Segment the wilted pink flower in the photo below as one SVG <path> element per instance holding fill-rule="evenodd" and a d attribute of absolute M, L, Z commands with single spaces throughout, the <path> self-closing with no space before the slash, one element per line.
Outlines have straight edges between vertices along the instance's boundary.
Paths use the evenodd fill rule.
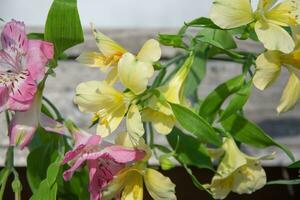
<path fill-rule="evenodd" d="M 42 98 L 42 94 L 38 91 L 35 96 L 32 104 L 28 110 L 24 112 L 16 111 L 10 123 L 9 132 L 10 141 L 10 145 L 19 145 L 21 149 L 27 146 L 33 137 L 36 130 L 39 126 L 43 127 L 45 130 L 61 134 L 64 134 L 65 130 L 64 125 L 52 119 L 46 115 L 41 112 Z"/>
<path fill-rule="evenodd" d="M 28 110 L 34 100 L 34 96 L 37 90 L 37 84 L 45 76 L 45 66 L 49 59 L 53 59 L 53 44 L 39 40 L 28 40 L 26 35 L 24 23 L 13 20 L 5 24 L 5 25 L 1 34 L 1 38 L 2 50 L 0 50 L 0 112 L 1 112 L 7 109 L 17 111 L 24 111 Z"/>
<path fill-rule="evenodd" d="M 72 165 L 70 169 L 66 170 L 63 175 L 65 180 L 69 180 L 72 176 L 75 171 L 86 161 L 88 166 L 89 172 L 89 190 L 91 194 L 90 197 L 91 200 L 101 200 L 101 190 L 113 179 L 116 174 L 128 164 L 135 162 L 144 158 L 145 152 L 141 150 L 126 148 L 122 146 L 113 145 L 102 140 L 100 136 L 96 135 L 90 135 L 82 133 L 77 132 L 75 136 L 76 140 L 75 149 L 66 153 L 63 163 L 64 164 L 72 160 Z"/>

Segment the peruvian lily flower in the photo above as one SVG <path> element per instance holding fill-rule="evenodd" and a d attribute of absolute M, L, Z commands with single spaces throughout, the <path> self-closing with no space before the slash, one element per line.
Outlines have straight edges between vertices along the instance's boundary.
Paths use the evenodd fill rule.
<path fill-rule="evenodd" d="M 91 67 L 96 67 L 101 69 L 101 71 L 105 72 L 110 68 L 112 68 L 108 75 L 105 81 L 109 84 L 113 84 L 117 79 L 117 66 L 119 61 L 123 54 L 124 54 L 128 51 L 127 50 L 110 38 L 102 33 L 97 31 L 93 24 L 92 23 L 92 28 L 93 34 L 95 38 L 97 46 L 100 52 L 83 52 L 77 59 L 80 63 L 85 64 Z"/>
<path fill-rule="evenodd" d="M 260 164 L 260 160 L 267 159 L 272 159 L 273 155 L 261 157 L 258 158 L 249 156 L 241 152 L 232 138 L 224 138 L 223 145 L 222 147 L 225 153 L 218 167 L 217 172 L 213 178 L 211 183 L 208 187 L 212 193 L 213 197 L 216 199 L 224 199 L 231 191 L 235 192 L 239 194 L 250 194 L 255 191 L 263 187 L 266 183 L 266 175 L 264 170 Z"/>
<path fill-rule="evenodd" d="M 6 109 L 16 111 L 25 111 L 29 109 L 34 99 L 35 94 L 37 90 L 37 85 L 40 80 L 43 79 L 45 72 L 45 66 L 49 59 L 52 59 L 53 55 L 53 45 L 50 43 L 38 40 L 28 40 L 26 35 L 24 23 L 13 20 L 5 24 L 5 25 L 1 34 L 1 38 L 2 50 L 0 50 L 0 113 Z"/>
<path fill-rule="evenodd" d="M 210 15 L 211 20 L 222 28 L 229 29 L 238 27 L 252 23 L 254 23 L 254 28 L 259 40 L 263 43 L 266 49 L 273 50 L 277 50 L 285 53 L 289 53 L 295 48 L 295 44 L 291 36 L 284 28 L 298 25 L 300 21 L 299 18 L 300 12 L 299 5 L 300 7 L 299 1 L 291 0 L 277 1 L 279 0 L 259 0 L 258 7 L 255 13 L 252 9 L 250 0 L 214 0 Z"/>
<path fill-rule="evenodd" d="M 110 38 L 98 31 L 93 27 L 93 31 L 96 41 L 98 47 L 101 52 L 84 52 L 76 59 L 81 63 L 85 64 L 92 67 L 99 67 L 102 71 L 106 71 L 110 67 L 112 68 L 107 77 L 105 81 L 111 85 L 116 82 L 119 78 L 123 85 L 129 89 L 134 93 L 138 95 L 145 91 L 148 83 L 149 78 L 153 76 L 154 71 L 153 67 L 153 63 L 159 60 L 161 56 L 161 50 L 159 44 L 156 40 L 152 39 L 146 41 L 142 48 L 136 56 L 130 53 Z"/>
<path fill-rule="evenodd" d="M 151 197 L 155 200 L 176 200 L 175 190 L 175 186 L 168 177 L 163 176 L 161 173 L 156 170 L 147 167 L 147 161 L 151 156 L 151 150 L 144 142 L 142 138 L 139 144 L 139 148 L 144 149 L 147 154 L 143 160 L 136 163 L 132 166 L 129 166 L 121 170 L 111 182 L 104 188 L 102 192 L 104 200 L 109 200 L 121 197 L 120 199 L 125 200 L 143 200 L 143 181 Z M 121 138 L 116 139 L 123 145 L 127 145 L 131 146 L 135 144 L 130 144 L 129 136 L 125 133 L 117 135 Z"/>
<path fill-rule="evenodd" d="M 271 85 L 276 79 L 280 74 L 282 66 L 286 68 L 289 72 L 290 76 L 287 84 L 284 90 L 278 107 L 277 108 L 278 113 L 285 112 L 293 108 L 300 98 L 300 64 L 299 66 L 300 60 L 300 26 L 296 27 L 293 27 L 292 30 L 296 46 L 295 50 L 289 54 L 285 54 L 278 51 L 268 51 L 262 54 L 258 57 L 256 61 L 257 67 L 256 72 L 253 78 L 254 85 L 259 89 L 263 90 Z"/>
<path fill-rule="evenodd" d="M 73 135 L 75 136 L 75 146 L 74 150 L 67 152 L 63 161 L 63 164 L 70 162 L 72 163 L 70 168 L 64 172 L 63 176 L 65 180 L 70 180 L 74 172 L 86 162 L 88 167 L 89 173 L 89 190 L 91 194 L 90 197 L 91 200 L 101 200 L 102 196 L 101 191 L 109 182 L 113 180 L 116 174 L 121 170 L 128 165 L 130 165 L 134 162 L 143 159 L 145 155 L 145 152 L 141 150 L 115 145 L 103 141 L 101 137 L 97 135 L 92 135 L 88 134 L 81 130 L 77 130 Z"/>
<path fill-rule="evenodd" d="M 95 81 L 90 81 L 82 83 L 77 87 L 76 92 L 76 96 L 74 100 L 79 107 L 82 112 L 95 114 L 95 121 L 98 121 L 97 129 L 97 133 L 104 137 L 108 136 L 111 133 L 119 126 L 125 115 L 127 112 L 127 128 L 134 134 L 143 135 L 144 131 L 138 107 L 130 102 L 134 99 L 134 95 L 130 92 L 123 93 L 115 89 L 109 85 L 105 82 Z"/>
<path fill-rule="evenodd" d="M 173 128 L 175 124 L 175 118 L 173 114 L 172 110 L 168 102 L 176 104 L 183 104 L 184 102 L 183 97 L 183 93 L 184 83 L 189 72 L 194 59 L 194 55 L 190 55 L 187 59 L 183 65 L 180 69 L 174 76 L 171 80 L 164 85 L 157 88 L 157 89 L 165 100 L 160 101 L 157 96 L 154 96 L 149 100 L 147 108 L 142 111 L 142 117 L 143 121 L 148 121 L 152 122 L 155 129 L 158 133 L 165 134 L 169 134 Z"/>
<path fill-rule="evenodd" d="M 36 94 L 34 101 L 31 106 L 27 111 L 23 112 L 15 112 L 15 113 L 10 124 L 9 130 L 10 144 L 11 146 L 19 145 L 21 149 L 27 146 L 35 134 L 36 130 L 39 126 L 43 127 L 45 130 L 63 135 L 64 133 L 64 125 L 52 119 L 46 115 L 41 112 L 41 104 L 42 94 L 38 91 Z"/>

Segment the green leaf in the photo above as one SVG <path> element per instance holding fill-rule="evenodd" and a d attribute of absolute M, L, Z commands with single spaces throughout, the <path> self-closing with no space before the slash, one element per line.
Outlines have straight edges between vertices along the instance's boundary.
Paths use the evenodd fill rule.
<path fill-rule="evenodd" d="M 177 104 L 174 104 L 170 103 L 171 106 L 174 114 L 177 120 L 182 127 L 189 132 L 195 136 L 201 141 L 219 146 L 223 143 L 222 142 L 219 136 L 209 124 L 206 120 L 199 116 L 195 113 L 187 108 Z"/>
<path fill-rule="evenodd" d="M 35 39 L 44 40 L 44 34 L 42 33 L 30 33 L 28 34 L 27 35 L 28 39 L 32 39 L 33 41 Z"/>
<path fill-rule="evenodd" d="M 297 161 L 288 166 L 288 168 L 300 168 L 300 160 L 298 161 Z"/>
<path fill-rule="evenodd" d="M 220 85 L 213 91 L 207 96 L 201 105 L 199 114 L 203 117 L 210 122 L 213 122 L 217 114 L 225 100 L 231 95 L 236 92 L 242 87 L 244 80 L 243 75 L 239 75 L 239 76 L 233 78 L 225 82 Z"/>
<path fill-rule="evenodd" d="M 176 48 L 186 48 L 186 46 L 184 42 L 183 43 L 183 39 L 182 36 L 178 35 L 163 34 L 159 34 L 158 39 L 158 40 L 162 45 L 175 47 Z"/>
<path fill-rule="evenodd" d="M 213 166 L 211 160 L 206 151 L 205 147 L 195 137 L 185 134 L 182 131 L 175 127 L 170 134 L 167 135 L 167 139 L 172 148 L 176 151 L 175 154 L 175 158 L 180 162 L 191 166 L 195 166 L 199 168 L 206 168 L 214 171 Z"/>
<path fill-rule="evenodd" d="M 55 57 L 54 61 L 53 66 L 55 66 L 58 58 L 65 50 L 78 44 L 84 42 L 82 28 L 78 12 L 77 5 L 77 0 L 54 0 L 50 9 L 48 15 L 45 28 L 45 40 L 49 41 L 53 43 L 55 47 Z"/>
<path fill-rule="evenodd" d="M 220 27 L 219 27 L 215 24 L 213 23 L 211 19 L 204 17 L 199 17 L 201 18 L 197 18 L 188 23 L 185 24 L 188 26 L 200 26 L 212 28 L 216 29 L 220 29 Z"/>
<path fill-rule="evenodd" d="M 239 59 L 243 58 L 243 56 L 233 51 L 231 51 L 231 49 L 235 49 L 237 46 L 231 34 L 227 31 L 223 30 L 219 30 L 215 29 L 205 28 L 206 29 L 202 29 L 199 34 L 195 37 L 195 42 L 205 43 L 209 44 L 216 48 L 222 53 L 222 52 L 234 58 L 239 58 Z"/>
<path fill-rule="evenodd" d="M 236 42 L 234 40 L 232 36 L 229 32 L 225 30 L 221 30 L 208 28 L 204 28 L 199 32 L 198 36 L 202 36 L 209 39 L 213 40 L 222 46 L 222 48 L 227 49 L 233 49 L 237 48 Z"/>
<path fill-rule="evenodd" d="M 53 185 L 54 184 L 60 169 L 61 165 L 59 161 L 54 163 L 53 163 L 48 167 L 47 174 L 47 180 L 49 185 Z M 60 160 L 59 158 L 58 160 Z"/>
<path fill-rule="evenodd" d="M 189 22 L 185 23 L 183 27 L 182 26 L 178 34 L 179 35 L 184 35 L 189 27 L 207 27 L 217 29 L 221 29 L 211 21 L 211 19 L 203 17 L 199 17 L 201 18 L 197 18 Z"/>
<path fill-rule="evenodd" d="M 252 81 L 249 81 L 248 83 L 244 85 L 241 89 L 234 94 L 233 93 L 232 99 L 231 99 L 229 104 L 226 109 L 222 113 L 220 118 L 219 121 L 225 120 L 226 119 L 233 114 L 240 110 L 242 110 L 243 106 L 245 105 L 249 98 L 250 93 L 252 88 Z"/>
<path fill-rule="evenodd" d="M 300 179 L 294 179 L 290 180 L 281 180 L 271 181 L 267 182 L 267 185 L 299 185 L 300 183 Z"/>
<path fill-rule="evenodd" d="M 207 63 L 206 56 L 206 52 L 205 54 L 206 48 L 203 49 L 198 51 L 195 54 L 194 60 L 192 66 L 191 66 L 189 74 L 185 82 L 185 88 L 184 90 L 185 96 L 192 96 L 194 101 L 195 100 L 197 99 L 197 90 L 199 85 L 204 78 L 206 73 L 206 61 Z"/>
<path fill-rule="evenodd" d="M 59 157 L 57 157 L 56 161 L 49 166 L 47 170 L 47 176 L 40 184 L 37 190 L 31 198 L 30 200 L 38 200 L 42 199 L 49 200 L 53 200 L 57 199 L 57 185 L 56 180 L 61 166 L 60 163 L 61 158 Z"/>
<path fill-rule="evenodd" d="M 282 149 L 289 157 L 292 161 L 294 161 L 294 157 L 290 150 L 286 147 L 281 144 L 280 144 L 275 141 L 260 128 L 256 125 L 245 118 L 236 114 L 229 116 L 226 120 L 225 120 L 221 122 L 221 123 L 225 130 L 231 134 L 237 141 L 253 146 L 257 148 L 264 148 L 272 146 L 276 146 Z"/>
<path fill-rule="evenodd" d="M 158 149 L 160 151 L 164 153 L 168 154 L 172 152 L 168 147 L 162 145 L 156 144 L 154 144 L 153 147 Z"/>

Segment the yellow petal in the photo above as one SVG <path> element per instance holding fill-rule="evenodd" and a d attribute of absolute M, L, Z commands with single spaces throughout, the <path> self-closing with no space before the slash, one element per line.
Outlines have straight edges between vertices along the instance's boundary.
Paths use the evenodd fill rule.
<path fill-rule="evenodd" d="M 231 191 L 233 184 L 233 180 L 234 182 L 233 176 L 225 177 L 227 178 L 222 178 L 221 176 L 217 175 L 215 175 L 212 180 L 212 182 L 209 188 L 211 191 L 212 195 L 214 199 L 225 199 Z"/>
<path fill-rule="evenodd" d="M 161 55 L 161 49 L 158 41 L 153 39 L 149 39 L 151 40 L 146 41 L 142 48 L 141 49 L 137 56 L 137 58 L 139 61 L 152 63 L 157 61 L 160 59 Z"/>
<path fill-rule="evenodd" d="M 210 13 L 210 17 L 214 23 L 221 27 L 222 28 L 227 29 L 234 28 L 248 24 L 254 20 L 254 18 L 252 8 L 249 0 L 214 0 L 213 3 Z"/>
<path fill-rule="evenodd" d="M 129 100 L 120 92 L 116 90 L 105 82 L 90 81 L 80 84 L 77 88 L 76 92 L 75 103 L 78 104 L 80 110 L 84 112 L 90 112 L 95 113 L 99 118 L 99 123 L 97 127 L 97 133 L 104 137 L 108 135 L 118 127 L 127 111 Z"/>
<path fill-rule="evenodd" d="M 240 151 L 235 142 L 232 138 L 224 138 L 223 144 L 222 146 L 223 150 L 224 148 L 225 154 L 218 167 L 217 171 L 220 175 L 222 177 L 227 177 L 231 175 L 236 170 L 247 163 L 247 160 L 244 154 Z"/>
<path fill-rule="evenodd" d="M 277 1 L 278 0 L 259 0 L 258 6 L 258 10 L 261 11 L 266 11 L 270 9 Z"/>
<path fill-rule="evenodd" d="M 282 26 L 294 26 L 298 24 L 299 22 L 299 17 L 298 17 L 300 13 L 299 7 L 299 3 L 298 1 L 290 0 L 286 0 L 278 4 L 268 12 L 266 12 L 265 17 L 266 17 L 268 21 L 270 21 L 275 24 Z"/>
<path fill-rule="evenodd" d="M 257 190 L 262 188 L 266 183 L 266 175 L 264 170 L 259 163 L 253 161 L 237 170 L 234 175 L 234 181 L 232 191 L 237 193 L 240 194 L 250 194 Z"/>
<path fill-rule="evenodd" d="M 102 33 L 97 31 L 94 26 L 92 23 L 92 25 L 93 33 L 96 40 L 96 43 L 101 53 L 106 57 L 110 57 L 117 56 L 121 57 L 122 55 L 123 54 L 127 52 L 123 47 L 118 44 L 113 40 L 107 36 Z"/>
<path fill-rule="evenodd" d="M 256 61 L 257 67 L 256 72 L 254 76 L 253 81 L 254 84 L 258 89 L 263 90 L 273 83 L 276 79 L 280 73 L 281 69 L 280 58 L 280 54 L 279 52 L 271 51 L 266 51 L 268 52 L 262 54 L 258 57 Z"/>
<path fill-rule="evenodd" d="M 145 184 L 148 191 L 151 196 L 154 200 L 175 200 L 177 199 L 175 193 L 175 186 L 168 177 L 163 176 L 162 174 L 155 170 L 151 169 L 147 169 L 145 172 L 144 177 Z"/>
<path fill-rule="evenodd" d="M 132 143 L 137 145 L 140 139 L 143 135 L 144 134 L 144 130 L 142 121 L 140 113 L 138 107 L 134 104 L 132 104 L 129 109 L 127 115 L 126 125 L 128 133 L 132 142 Z"/>
<path fill-rule="evenodd" d="M 98 67 L 105 70 L 107 67 L 105 63 L 105 58 L 101 53 L 93 52 L 83 52 L 76 60 L 80 63 L 93 67 Z"/>
<path fill-rule="evenodd" d="M 190 71 L 190 68 L 193 63 L 194 59 L 194 55 L 190 55 L 192 56 L 189 56 L 181 67 L 179 71 L 175 74 L 167 84 L 160 87 L 158 89 L 163 95 L 166 99 L 168 101 L 172 103 L 180 104 L 181 96 L 183 89 L 184 83 Z"/>
<path fill-rule="evenodd" d="M 131 174 L 129 168 L 124 168 L 124 169 L 120 171 L 108 185 L 104 188 L 103 187 L 102 194 L 102 199 L 105 200 L 111 200 L 117 196 L 119 195 L 119 194 L 126 184 L 127 176 L 129 174 Z"/>
<path fill-rule="evenodd" d="M 115 144 L 117 145 L 126 146 L 124 147 L 134 148 L 136 145 L 132 143 L 132 141 L 129 134 L 127 133 L 129 132 L 121 132 L 120 134 L 119 132 L 115 139 Z"/>
<path fill-rule="evenodd" d="M 300 49 L 300 25 L 296 25 L 298 26 L 293 26 L 291 27 L 292 31 L 292 35 L 296 46 L 295 49 Z"/>
<path fill-rule="evenodd" d="M 300 98 L 300 81 L 298 77 L 293 73 L 291 73 L 290 76 L 289 80 L 283 92 L 280 102 L 279 106 L 277 107 L 277 111 L 280 113 L 285 112 L 293 108 Z"/>
<path fill-rule="evenodd" d="M 154 71 L 153 66 L 149 63 L 136 60 L 135 56 L 130 53 L 127 53 L 123 55 L 118 64 L 118 71 L 120 80 L 124 86 L 128 88 L 137 95 L 142 93 L 146 90 L 149 78 L 153 75 Z"/>
<path fill-rule="evenodd" d="M 130 175 L 127 180 L 126 185 L 122 193 L 121 200 L 143 200 L 143 181 L 142 176 L 138 173 L 130 173 Z"/>
<path fill-rule="evenodd" d="M 143 109 L 142 116 L 143 121 L 148 122 L 152 122 L 153 124 L 153 126 L 158 133 L 165 135 L 169 134 L 172 130 L 175 124 L 175 120 L 173 116 L 171 115 L 165 115 L 164 113 L 158 112 L 150 108 L 148 108 L 144 110 Z"/>
<path fill-rule="evenodd" d="M 78 105 L 81 112 L 96 112 L 100 110 L 102 108 L 101 101 L 103 98 L 97 91 L 99 88 L 101 84 L 101 82 L 97 81 L 88 81 L 90 82 L 85 82 L 78 85 L 76 89 L 76 96 L 74 100 L 75 104 L 77 104 Z"/>
<path fill-rule="evenodd" d="M 112 68 L 107 75 L 107 76 L 104 81 L 109 85 L 112 85 L 117 82 L 118 78 L 118 68 L 116 67 L 112 67 Z"/>
<path fill-rule="evenodd" d="M 275 24 L 271 23 L 269 23 L 263 20 L 260 20 L 255 23 L 255 30 L 259 40 L 263 43 L 266 49 L 271 50 L 277 50 L 285 53 L 289 53 L 294 50 L 295 44 L 292 38 L 287 31 L 286 31 L 281 27 Z"/>

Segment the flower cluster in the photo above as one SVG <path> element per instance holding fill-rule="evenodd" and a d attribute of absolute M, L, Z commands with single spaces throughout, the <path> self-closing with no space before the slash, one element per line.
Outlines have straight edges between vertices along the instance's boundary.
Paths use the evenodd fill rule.
<path fill-rule="evenodd" d="M 69 48 L 70 44 L 59 46 L 59 42 L 68 37 L 51 38 L 60 34 L 40 34 L 41 39 L 29 39 L 26 33 L 24 23 L 13 20 L 5 24 L 1 34 L 0 67 L 0 113 L 6 112 L 11 149 L 17 145 L 22 149 L 29 146 L 31 152 L 42 150 L 48 153 L 52 164 L 47 168 L 46 179 L 40 183 L 39 188 L 34 188 L 35 183 L 31 184 L 37 197 L 47 190 L 47 197 L 52 198 L 54 193 L 62 196 L 70 190 L 80 187 L 77 175 L 87 172 L 89 196 L 91 200 L 111 199 L 140 200 L 144 199 L 144 187 L 154 200 L 176 200 L 175 185 L 169 178 L 149 166 L 149 160 L 154 155 L 164 171 L 174 167 L 173 158 L 183 165 L 198 188 L 205 189 L 214 199 L 225 199 L 231 191 L 240 194 L 249 194 L 263 187 L 267 181 L 266 174 L 261 165 L 262 160 L 272 159 L 273 155 L 255 157 L 247 155 L 240 150 L 239 143 L 261 148 L 276 146 L 280 148 L 293 160 L 293 154 L 285 147 L 276 142 L 243 115 L 243 108 L 249 98 L 252 84 L 262 91 L 270 86 L 280 74 L 282 66 L 289 72 L 289 80 L 283 92 L 277 111 L 281 113 L 292 109 L 300 98 L 300 0 L 259 0 L 257 10 L 252 9 L 251 0 L 214 0 L 209 18 L 199 18 L 185 24 L 176 35 L 159 35 L 159 41 L 151 38 L 145 42 L 138 53 L 133 54 L 112 39 L 100 32 L 92 24 L 92 30 L 99 52 L 83 52 L 76 61 L 106 75 L 103 80 L 91 80 L 77 85 L 74 101 L 81 112 L 91 114 L 91 127 L 95 126 L 95 134 L 88 133 L 69 120 L 65 120 L 54 105 L 44 97 L 43 93 L 48 75 L 54 72 L 53 65 L 61 55 L 59 50 Z M 226 56 L 225 60 L 244 64 L 242 74 L 221 84 L 203 100 L 198 97 L 197 90 L 205 70 L 205 62 L 210 59 L 219 60 Z M 262 54 L 234 51 L 237 46 L 232 36 L 241 34 L 240 40 L 249 38 L 261 42 L 266 49 Z M 190 166 L 209 169 L 215 173 L 209 184 L 202 185 L 193 174 Z M 162 52 L 160 44 L 183 49 L 182 54 L 165 64 L 161 60 Z M 156 133 L 166 136 L 170 146 L 157 145 L 154 137 Z M 58 193 L 57 184 L 63 182 L 59 178 L 70 182 L 69 188 L 63 187 Z M 187 34 L 188 27 L 202 27 L 197 34 Z M 60 134 L 45 139 L 39 132 L 52 132 Z M 10 172 L 14 171 L 11 160 L 7 167 Z M 221 107 L 229 97 L 230 101 L 225 109 Z M 115 136 L 114 142 L 108 142 L 107 136 Z M 51 107 L 56 117 L 49 110 L 47 106 Z M 77 42 L 82 38 L 72 38 Z M 255 74 L 250 70 L 255 66 Z M 186 92 L 196 93 L 189 96 Z M 216 171 L 213 164 L 217 164 Z M 53 42 L 42 41 L 46 39 Z"/>
<path fill-rule="evenodd" d="M 14 114 L 9 127 L 10 145 L 18 145 L 22 148 L 26 147 L 29 143 L 39 125 L 40 125 L 49 131 L 62 134 L 65 133 L 61 124 L 53 120 L 41 112 L 41 91 L 38 90 L 38 84 L 43 80 L 46 71 L 45 66 L 53 57 L 54 51 L 53 46 L 51 43 L 39 40 L 29 40 L 26 35 L 24 23 L 13 20 L 5 25 L 2 32 L 1 37 L 2 50 L 0 52 L 0 112 L 5 110 L 14 111 Z"/>
<path fill-rule="evenodd" d="M 262 54 L 258 57 L 256 62 L 257 66 L 256 72 L 253 78 L 253 82 L 258 89 L 263 90 L 272 84 L 280 74 L 281 66 L 283 66 L 289 70 L 290 77 L 281 97 L 280 103 L 276 110 L 280 113 L 288 111 L 297 103 L 300 97 L 300 81 L 299 64 L 300 60 L 299 51 L 300 1 L 296 0 L 286 0 L 282 1 L 274 0 L 259 0 L 258 6 L 255 12 L 252 10 L 252 6 L 250 0 L 214 0 L 210 16 L 214 23 L 222 28 L 227 29 L 235 28 L 247 25 L 254 28 L 258 38 L 263 44 L 267 51 Z M 292 35 L 290 35 L 287 29 L 291 29 Z"/>

